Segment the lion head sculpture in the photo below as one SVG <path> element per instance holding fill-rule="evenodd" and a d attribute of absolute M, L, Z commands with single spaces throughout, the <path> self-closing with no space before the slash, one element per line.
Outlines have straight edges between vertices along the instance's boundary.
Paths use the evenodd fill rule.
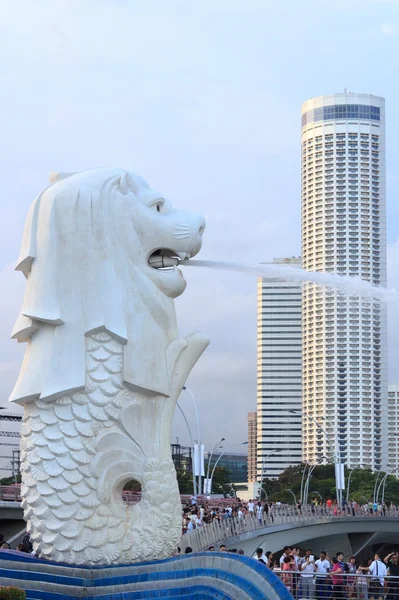
<path fill-rule="evenodd" d="M 169 396 L 169 379 L 162 349 L 178 337 L 173 299 L 184 291 L 186 284 L 181 272 L 176 266 L 166 270 L 153 268 L 148 260 L 155 256 L 189 258 L 200 250 L 205 221 L 200 216 L 173 208 L 163 196 L 151 189 L 143 179 L 126 170 L 102 168 L 71 174 L 58 174 L 51 178 L 52 184 L 37 196 L 31 207 L 26 221 L 20 257 L 16 269 L 22 271 L 28 280 L 22 308 L 12 334 L 19 342 L 28 342 L 21 371 L 10 400 L 21 404 L 38 399 L 49 401 L 66 393 L 85 389 L 85 336 L 104 329 L 124 345 L 123 383 L 129 388 Z"/>

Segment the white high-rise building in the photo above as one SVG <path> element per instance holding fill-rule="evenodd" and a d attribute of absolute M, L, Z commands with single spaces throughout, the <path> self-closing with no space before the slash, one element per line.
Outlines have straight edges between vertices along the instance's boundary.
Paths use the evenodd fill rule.
<path fill-rule="evenodd" d="M 323 271 L 360 277 L 377 285 L 386 286 L 385 102 L 383 98 L 366 94 L 345 93 L 311 99 L 302 106 L 302 267 L 311 271 Z M 342 462 L 352 467 L 364 464 L 376 470 L 387 463 L 387 340 L 386 307 L 371 298 L 339 297 L 335 293 L 308 283 L 303 288 L 303 324 L 302 370 L 303 400 L 303 459 L 310 460 L 331 454 L 334 448 L 340 451 Z"/>
<path fill-rule="evenodd" d="M 257 332 L 257 479 L 276 478 L 288 466 L 300 464 L 302 458 L 301 423 L 301 284 L 284 282 L 276 279 L 258 278 L 257 317 L 258 321 Z M 274 259 L 273 264 L 300 266 L 301 262 L 299 258 Z"/>
<path fill-rule="evenodd" d="M 399 477 L 399 383 L 388 385 L 388 438 L 389 442 L 388 451 L 388 464 L 392 473 Z"/>

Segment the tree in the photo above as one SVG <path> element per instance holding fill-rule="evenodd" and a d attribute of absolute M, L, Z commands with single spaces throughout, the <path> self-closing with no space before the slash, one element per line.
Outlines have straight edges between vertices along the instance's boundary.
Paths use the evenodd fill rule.
<path fill-rule="evenodd" d="M 279 501 L 289 503 L 293 502 L 292 494 L 285 490 L 291 489 L 299 501 L 304 462 L 300 465 L 289 467 L 275 479 L 263 479 L 263 489 L 271 501 Z M 311 491 L 316 490 L 325 501 L 330 497 L 333 501 L 336 497 L 335 476 L 335 468 L 333 464 L 317 465 L 312 474 L 309 487 L 309 500 L 319 497 L 316 493 L 312 495 Z M 350 491 L 350 498 L 359 503 L 363 503 L 367 500 L 372 501 L 377 474 L 368 469 L 354 469 L 351 476 Z M 399 480 L 390 474 L 386 479 L 385 494 L 385 502 L 399 502 Z M 345 481 L 348 482 L 350 470 L 345 467 Z M 381 482 L 385 473 L 381 473 L 378 484 Z M 378 499 L 382 499 L 382 487 Z M 344 499 L 347 493 L 344 491 Z M 264 492 L 261 497 L 265 498 Z"/>
<path fill-rule="evenodd" d="M 176 469 L 177 478 L 180 494 L 193 494 L 193 483 L 192 472 L 188 471 L 184 469 Z"/>
<path fill-rule="evenodd" d="M 228 471 L 226 468 L 217 466 L 215 469 L 212 481 L 212 494 L 222 494 L 225 496 L 235 495 L 235 489 L 233 484 L 231 484 Z"/>
<path fill-rule="evenodd" d="M 15 482 L 15 476 L 8 477 L 6 478 L 0 479 L 0 485 L 7 486 L 13 485 L 13 484 L 17 483 L 21 483 L 21 475 L 22 474 L 18 473 L 16 480 Z"/>
<path fill-rule="evenodd" d="M 226 496 L 228 495 L 235 494 L 234 486 L 229 482 L 229 472 L 224 467 L 216 467 L 213 477 L 212 486 L 212 494 L 222 494 Z M 193 487 L 192 472 L 181 469 L 177 469 L 176 471 L 179 488 L 181 494 L 193 494 Z"/>

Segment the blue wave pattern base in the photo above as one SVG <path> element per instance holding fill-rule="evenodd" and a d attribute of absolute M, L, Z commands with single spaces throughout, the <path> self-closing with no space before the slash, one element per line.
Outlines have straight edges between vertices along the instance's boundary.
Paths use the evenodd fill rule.
<path fill-rule="evenodd" d="M 174 557 L 169 559 L 125 565 L 98 567 L 73 566 L 36 559 L 22 554 L 0 551 L 0 586 L 12 585 L 26 590 L 27 600 L 77 600 L 84 597 L 93 600 L 149 600 L 161 598 L 172 600 L 292 600 L 292 597 L 280 580 L 274 573 L 253 559 L 231 553 L 205 552 Z"/>

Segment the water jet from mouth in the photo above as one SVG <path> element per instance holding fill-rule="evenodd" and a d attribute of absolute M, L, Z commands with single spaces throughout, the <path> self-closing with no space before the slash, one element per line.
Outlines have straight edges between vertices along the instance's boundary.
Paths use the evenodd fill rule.
<path fill-rule="evenodd" d="M 316 284 L 324 287 L 331 291 L 336 291 L 339 295 L 369 297 L 378 300 L 386 301 L 393 300 L 399 301 L 399 294 L 396 290 L 392 290 L 382 287 L 377 286 L 359 277 L 321 272 L 309 271 L 299 268 L 282 265 L 266 264 L 261 263 L 252 265 L 247 265 L 239 263 L 220 261 L 196 260 L 189 260 L 180 262 L 178 266 L 189 266 L 209 268 L 213 269 L 240 273 L 288 282 L 307 282 Z"/>

